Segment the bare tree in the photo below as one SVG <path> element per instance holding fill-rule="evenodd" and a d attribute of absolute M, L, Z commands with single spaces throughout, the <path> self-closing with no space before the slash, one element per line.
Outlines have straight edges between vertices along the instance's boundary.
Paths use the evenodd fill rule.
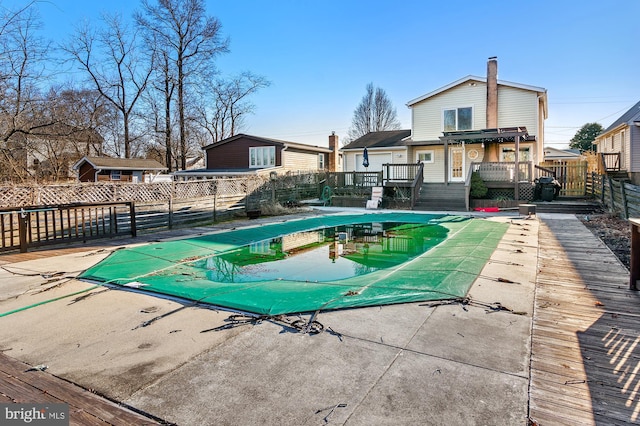
<path fill-rule="evenodd" d="M 103 15 L 104 27 L 98 31 L 93 31 L 87 23 L 78 28 L 70 43 L 62 47 L 87 75 L 91 83 L 100 94 L 121 114 L 122 122 L 124 150 L 124 158 L 131 158 L 131 142 L 135 139 L 131 133 L 132 121 L 136 104 L 146 89 L 153 67 L 151 56 L 142 54 L 137 32 L 127 27 L 118 15 Z"/>
<path fill-rule="evenodd" d="M 197 112 L 201 126 L 209 133 L 212 143 L 234 135 L 240 131 L 244 124 L 244 117 L 254 112 L 254 105 L 247 99 L 259 90 L 269 86 L 270 82 L 263 77 L 249 72 L 245 72 L 226 80 L 218 78 L 199 104 Z M 214 97 L 213 103 L 205 101 L 209 95 Z"/>
<path fill-rule="evenodd" d="M 135 14 L 137 22 L 148 31 L 154 34 L 154 40 L 162 46 L 166 47 L 170 60 L 176 71 L 176 79 L 180 156 L 182 169 L 186 168 L 188 146 L 187 133 L 186 101 L 189 84 L 195 84 L 198 78 L 208 78 L 214 69 L 213 60 L 218 55 L 228 51 L 228 40 L 221 37 L 221 24 L 217 18 L 205 16 L 205 0 L 158 0 L 154 5 L 148 0 L 142 0 L 142 11 Z"/>
<path fill-rule="evenodd" d="M 156 159 L 167 166 L 170 172 L 177 168 L 174 145 L 173 129 L 175 120 L 173 109 L 174 104 L 175 80 L 175 69 L 166 50 L 154 40 L 154 34 L 146 34 L 151 38 L 147 38 L 147 45 L 155 57 L 154 63 L 156 64 L 150 83 L 150 87 L 145 96 L 147 111 L 145 115 L 147 126 L 153 133 L 145 149 Z"/>
<path fill-rule="evenodd" d="M 366 92 L 357 108 L 355 109 L 351 127 L 348 132 L 349 138 L 354 140 L 371 132 L 389 130 L 396 130 L 400 128 L 400 123 L 397 117 L 397 113 L 386 93 L 381 87 L 374 88 L 373 83 L 369 83 L 366 87 Z"/>
<path fill-rule="evenodd" d="M 68 180 L 71 176 L 71 167 L 75 161 L 85 155 L 97 155 L 101 154 L 103 138 L 97 131 L 104 124 L 104 118 L 107 112 L 102 96 L 93 91 L 51 88 L 45 98 L 46 108 L 41 115 L 48 118 L 49 125 L 32 130 L 30 134 L 26 136 L 28 167 L 33 170 L 32 176 L 40 180 Z"/>
<path fill-rule="evenodd" d="M 46 114 L 46 106 L 38 85 L 46 81 L 45 68 L 49 44 L 37 35 L 40 27 L 38 13 L 34 6 L 35 2 L 31 2 L 18 10 L 0 9 L 0 160 L 4 166 L 0 168 L 2 178 L 10 180 L 16 179 L 23 180 L 29 178 L 31 173 L 27 165 L 28 140 L 27 136 L 43 129 L 55 123 L 50 114 Z"/>

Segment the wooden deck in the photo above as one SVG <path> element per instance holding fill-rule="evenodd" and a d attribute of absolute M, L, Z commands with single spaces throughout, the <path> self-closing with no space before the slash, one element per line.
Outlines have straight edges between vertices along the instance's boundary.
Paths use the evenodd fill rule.
<path fill-rule="evenodd" d="M 96 426 L 119 425 L 127 426 L 134 425 L 149 425 L 166 424 L 133 411 L 50 374 L 45 371 L 28 371 L 30 366 L 0 353 L 0 403 L 67 403 L 69 407 L 69 425 Z"/>
<path fill-rule="evenodd" d="M 615 425 L 640 423 L 640 318 L 640 294 L 629 290 L 629 274 L 608 249 L 577 220 L 545 219 L 540 223 L 539 240 L 539 262 L 533 326 L 530 392 L 530 419 L 534 425 Z"/>

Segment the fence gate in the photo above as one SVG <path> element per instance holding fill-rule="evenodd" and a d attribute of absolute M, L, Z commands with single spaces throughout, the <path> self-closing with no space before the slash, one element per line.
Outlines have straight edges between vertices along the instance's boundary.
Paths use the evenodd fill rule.
<path fill-rule="evenodd" d="M 567 197 L 582 197 L 586 196 L 587 168 L 587 161 L 558 161 L 551 163 L 542 163 L 540 167 L 551 170 L 555 173 L 556 180 L 561 184 L 560 196 Z"/>

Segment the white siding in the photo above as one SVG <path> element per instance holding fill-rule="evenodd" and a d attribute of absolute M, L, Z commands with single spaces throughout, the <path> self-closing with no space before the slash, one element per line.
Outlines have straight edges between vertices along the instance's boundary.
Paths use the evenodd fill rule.
<path fill-rule="evenodd" d="M 620 164 L 620 168 L 624 170 L 634 171 L 634 163 L 632 162 L 631 137 L 631 132 L 633 129 L 626 125 L 625 125 L 597 138 L 596 137 L 597 147 L 597 151 L 603 153 L 621 153 Z"/>
<path fill-rule="evenodd" d="M 443 126 L 443 110 L 448 108 L 467 107 L 471 106 L 473 109 L 473 130 L 485 128 L 486 120 L 486 83 L 472 81 L 459 85 L 425 100 L 417 104 L 412 107 L 412 138 L 416 141 L 438 140 L 439 136 L 442 136 Z M 475 83 L 475 86 L 471 86 L 470 83 Z"/>
<path fill-rule="evenodd" d="M 308 153 L 292 151 L 283 151 L 283 168 L 290 170 L 318 170 L 318 153 Z"/>
<path fill-rule="evenodd" d="M 538 131 L 538 101 L 536 92 L 500 85 L 498 91 L 498 127 L 507 127 L 526 126 L 529 135 L 537 135 Z"/>
<path fill-rule="evenodd" d="M 423 171 L 424 182 L 435 183 L 444 182 L 444 146 L 433 146 L 434 156 L 434 163 L 425 164 Z"/>
<path fill-rule="evenodd" d="M 486 127 L 486 84 L 481 82 L 468 81 L 443 92 L 412 106 L 412 136 L 415 141 L 437 140 L 443 133 L 442 115 L 444 109 L 469 106 L 473 107 L 473 130 L 478 130 Z M 543 134 L 540 106 L 537 92 L 502 85 L 498 85 L 498 127 L 507 127 L 526 126 L 529 135 Z"/>
<path fill-rule="evenodd" d="M 640 172 L 640 127 L 634 126 L 636 127 L 629 127 L 628 135 L 627 138 L 629 138 L 629 155 L 630 161 L 629 172 Z"/>
<path fill-rule="evenodd" d="M 621 163 L 621 168 L 630 171 L 631 159 L 630 138 L 630 134 L 629 129 L 624 129 L 621 133 L 621 151 L 624 157 L 621 159 L 622 165 Z"/>

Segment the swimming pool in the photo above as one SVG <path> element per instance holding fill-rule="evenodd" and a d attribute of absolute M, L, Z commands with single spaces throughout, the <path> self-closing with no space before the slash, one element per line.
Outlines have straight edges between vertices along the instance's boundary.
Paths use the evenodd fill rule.
<path fill-rule="evenodd" d="M 80 279 L 121 286 L 126 286 L 237 310 L 267 315 L 289 314 L 322 310 L 452 298 L 464 296 L 506 231 L 507 224 L 458 216 L 395 212 L 355 214 L 336 214 L 249 227 L 174 241 L 163 242 L 119 250 L 81 275 Z"/>

